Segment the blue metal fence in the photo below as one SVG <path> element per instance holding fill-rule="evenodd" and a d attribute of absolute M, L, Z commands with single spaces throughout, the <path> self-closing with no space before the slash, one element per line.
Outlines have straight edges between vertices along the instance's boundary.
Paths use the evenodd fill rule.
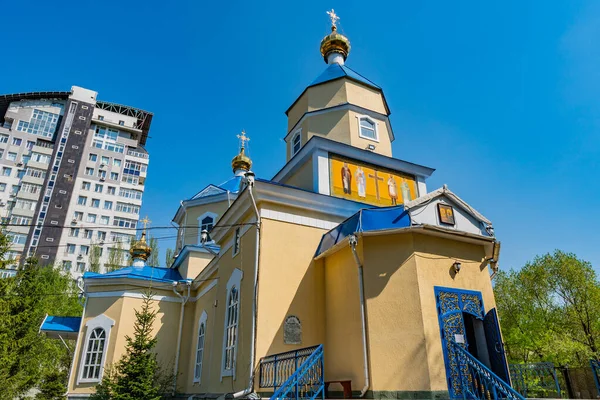
<path fill-rule="evenodd" d="M 452 341 L 450 346 L 456 355 L 456 359 L 458 363 L 458 369 L 460 376 L 460 388 L 463 399 L 472 399 L 483 400 L 496 399 L 525 400 L 523 396 L 516 391 L 507 383 L 502 380 L 460 345 Z"/>
<path fill-rule="evenodd" d="M 294 351 L 276 354 L 265 357 L 260 361 L 259 382 L 259 387 L 264 388 L 274 387 L 274 393 L 270 398 L 275 399 L 293 398 L 296 399 L 304 398 L 309 399 L 314 399 L 318 397 L 324 398 L 324 377 L 323 346 L 319 345 Z"/>
<path fill-rule="evenodd" d="M 525 397 L 542 397 L 546 398 L 551 397 L 561 398 L 561 390 L 558 376 L 554 364 L 550 362 L 542 362 L 538 363 L 518 364 L 510 364 L 509 367 L 513 388 Z"/>

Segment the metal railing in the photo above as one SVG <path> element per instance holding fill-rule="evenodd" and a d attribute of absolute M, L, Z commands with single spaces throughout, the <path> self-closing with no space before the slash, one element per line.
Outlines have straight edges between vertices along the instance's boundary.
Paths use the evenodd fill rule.
<path fill-rule="evenodd" d="M 555 366 L 552 362 L 541 362 L 539 363 L 517 364 L 510 364 L 509 367 L 513 388 L 525 397 L 542 397 L 547 398 L 552 397 L 561 398 L 561 391 L 559 381 Z"/>
<path fill-rule="evenodd" d="M 458 364 L 458 369 L 460 377 L 462 397 L 465 399 L 476 399 L 480 400 L 499 399 L 525 400 L 525 398 L 490 370 L 460 345 L 454 342 L 450 342 L 451 346 L 455 353 Z"/>
<path fill-rule="evenodd" d="M 598 391 L 598 396 L 600 396 L 600 381 L 599 377 L 600 373 L 600 361 L 598 360 L 590 359 L 590 364 L 592 371 L 593 376 L 597 391 Z"/>
<path fill-rule="evenodd" d="M 321 345 L 268 356 L 261 359 L 259 377 L 259 387 L 263 388 L 274 387 L 274 393 L 270 398 L 275 399 L 293 398 L 298 399 L 302 398 L 313 399 L 319 397 L 324 398 L 324 379 L 323 346 Z"/>

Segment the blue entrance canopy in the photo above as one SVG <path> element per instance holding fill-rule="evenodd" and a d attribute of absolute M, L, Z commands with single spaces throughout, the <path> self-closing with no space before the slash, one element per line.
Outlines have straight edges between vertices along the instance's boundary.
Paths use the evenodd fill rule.
<path fill-rule="evenodd" d="M 81 322 L 81 317 L 57 316 L 52 316 L 46 315 L 40 327 L 40 332 L 45 333 L 48 337 L 55 338 L 61 337 L 64 339 L 76 339 L 77 337 Z"/>
<path fill-rule="evenodd" d="M 361 232 L 382 231 L 406 227 L 411 226 L 411 220 L 408 211 L 405 210 L 403 205 L 381 208 L 362 209 L 327 233 L 322 238 L 316 253 L 315 257 L 323 253 L 342 241 L 348 236 L 352 234 Z"/>

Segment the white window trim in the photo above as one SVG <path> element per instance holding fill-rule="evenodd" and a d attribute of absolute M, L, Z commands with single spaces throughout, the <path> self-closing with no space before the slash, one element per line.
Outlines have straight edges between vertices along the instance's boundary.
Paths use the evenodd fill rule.
<path fill-rule="evenodd" d="M 290 143 L 291 145 L 291 152 L 290 152 L 292 157 L 294 156 L 301 150 L 302 146 L 301 129 L 298 129 L 294 134 Z M 294 144 L 295 140 L 298 136 L 300 139 L 300 145 L 297 151 L 294 151 Z"/>
<path fill-rule="evenodd" d="M 236 378 L 237 354 L 237 349 L 239 341 L 239 336 L 238 332 L 239 328 L 239 320 L 241 313 L 241 281 L 243 278 L 243 272 L 239 269 L 235 268 L 233 271 L 227 283 L 226 290 L 226 297 L 225 314 L 222 347 L 221 382 L 225 376 L 232 376 L 235 381 Z M 236 287 L 238 291 L 238 314 L 237 312 L 238 319 L 235 334 L 236 339 L 233 351 L 233 368 L 226 370 L 225 367 L 225 359 L 227 335 L 227 323 L 229 307 L 227 303 L 228 303 L 230 292 L 233 287 Z"/>
<path fill-rule="evenodd" d="M 202 219 L 203 219 L 207 217 L 211 217 L 213 220 L 213 227 L 216 223 L 218 214 L 211 212 L 206 212 L 197 218 L 198 224 L 198 245 L 202 244 L 201 243 L 201 231 Z"/>
<path fill-rule="evenodd" d="M 379 143 L 379 122 L 369 116 L 365 115 L 357 115 L 356 118 L 357 118 L 358 128 L 359 137 L 368 140 Z M 375 138 L 371 138 L 366 136 L 364 136 L 363 137 L 360 122 L 364 119 L 368 120 L 374 124 L 374 128 Z"/>
<path fill-rule="evenodd" d="M 196 337 L 197 341 L 196 346 L 195 362 L 193 371 L 194 377 L 193 382 L 196 383 L 201 384 L 202 371 L 203 367 L 203 360 L 205 352 L 204 349 L 206 348 L 205 343 L 206 345 L 206 330 L 207 314 L 204 309 L 199 320 L 197 333 Z M 198 347 L 200 343 L 199 339 L 200 335 L 200 328 L 204 323 L 204 330 L 202 348 L 202 357 L 199 361 L 197 357 L 199 348 Z M 198 372 L 198 376 L 196 378 L 196 372 Z M 197 367 L 199 363 L 199 368 Z M 198 371 L 195 370 L 198 368 Z"/>
<path fill-rule="evenodd" d="M 86 336 L 81 348 L 79 372 L 77 382 L 76 384 L 92 382 L 99 382 L 102 380 L 106 358 L 110 337 L 110 332 L 116 321 L 102 314 L 86 323 Z M 102 356 L 101 366 L 99 376 L 97 379 L 91 378 L 83 378 L 83 370 L 85 359 L 85 355 L 91 334 L 96 328 L 100 328 L 104 329 L 106 336 L 104 350 Z"/>

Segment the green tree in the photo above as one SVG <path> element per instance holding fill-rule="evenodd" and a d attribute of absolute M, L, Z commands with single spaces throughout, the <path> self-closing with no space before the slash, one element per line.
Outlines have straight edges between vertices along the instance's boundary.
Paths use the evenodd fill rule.
<path fill-rule="evenodd" d="M 113 271 L 122 267 L 124 260 L 123 247 L 121 242 L 119 241 L 116 247 L 112 248 L 109 248 L 108 259 L 106 266 L 107 272 Z"/>
<path fill-rule="evenodd" d="M 98 273 L 101 272 L 101 265 L 100 261 L 102 252 L 102 248 L 96 243 L 92 243 L 89 252 L 89 256 L 88 260 L 89 264 L 89 271 Z"/>
<path fill-rule="evenodd" d="M 0 383 L 3 398 L 16 398 L 22 396 L 32 388 L 38 386 L 54 392 L 66 392 L 66 378 L 70 362 L 69 350 L 62 343 L 39 334 L 39 327 L 46 314 L 57 315 L 81 315 L 82 309 L 78 301 L 78 291 L 72 279 L 53 266 L 39 266 L 36 259 L 29 258 L 18 269 L 15 277 L 0 280 L 0 354 Z M 71 342 L 66 342 L 71 347 L 75 345 Z"/>
<path fill-rule="evenodd" d="M 165 267 L 168 268 L 171 266 L 174 260 L 174 253 L 175 255 L 174 249 L 170 248 L 168 248 L 166 249 L 165 258 Z"/>
<path fill-rule="evenodd" d="M 165 391 L 165 382 L 169 381 L 170 377 L 165 375 L 159 365 L 154 348 L 157 341 L 152 332 L 152 326 L 156 318 L 156 311 L 151 308 L 152 293 L 144 293 L 143 303 L 140 310 L 135 310 L 136 321 L 134 327 L 134 337 L 126 336 L 126 352 L 118 362 L 109 368 L 102 381 L 96 388 L 96 393 L 91 396 L 92 400 L 159 400 Z"/>
<path fill-rule="evenodd" d="M 147 262 L 147 265 L 151 266 L 158 267 L 160 266 L 159 257 L 159 249 L 158 240 L 150 235 L 148 242 L 148 244 L 152 250 L 152 251 Z"/>
<path fill-rule="evenodd" d="M 590 263 L 577 258 L 574 254 L 558 251 L 536 257 L 517 272 L 511 271 L 498 274 L 495 285 L 496 300 L 501 321 L 503 336 L 510 362 L 519 362 L 551 361 L 561 365 L 568 364 L 582 365 L 590 358 L 599 356 L 600 334 L 600 283 Z"/>

